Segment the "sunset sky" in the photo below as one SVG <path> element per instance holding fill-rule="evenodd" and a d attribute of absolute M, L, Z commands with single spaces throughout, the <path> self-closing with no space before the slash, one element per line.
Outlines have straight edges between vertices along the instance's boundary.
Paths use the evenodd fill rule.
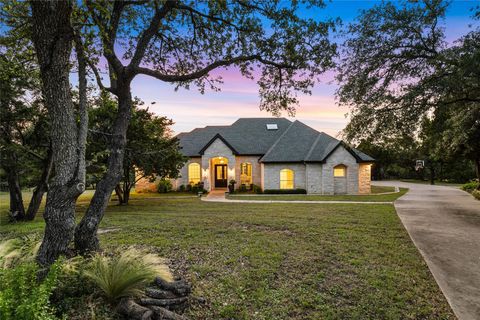
<path fill-rule="evenodd" d="M 187 90 L 179 89 L 176 93 L 172 85 L 144 76 L 137 76 L 132 85 L 133 94 L 143 100 L 150 110 L 160 115 L 164 115 L 176 121 L 173 130 L 177 133 L 208 125 L 221 125 L 230 124 L 240 117 L 267 117 L 272 116 L 267 112 L 259 110 L 259 100 L 257 86 L 254 81 L 243 78 L 235 68 L 217 70 L 222 76 L 224 83 L 221 87 L 221 92 L 214 92 L 208 89 L 203 95 L 194 89 Z M 313 91 L 311 96 L 301 96 L 299 106 L 295 118 L 318 130 L 336 136 L 345 126 L 348 120 L 345 116 L 349 110 L 337 106 L 334 95 L 337 87 L 334 81 L 334 72 L 329 72 L 322 77 L 322 83 L 317 84 Z M 480 3 L 472 0 L 470 1 L 453 1 L 449 8 L 445 22 L 445 31 L 447 39 L 450 43 L 467 32 L 473 22 L 471 9 Z M 327 8 L 314 13 L 310 12 L 305 14 L 310 15 L 314 14 L 323 17 L 340 17 L 344 24 L 353 21 L 361 9 L 366 9 L 378 2 L 374 1 L 334 1 L 327 4 Z"/>

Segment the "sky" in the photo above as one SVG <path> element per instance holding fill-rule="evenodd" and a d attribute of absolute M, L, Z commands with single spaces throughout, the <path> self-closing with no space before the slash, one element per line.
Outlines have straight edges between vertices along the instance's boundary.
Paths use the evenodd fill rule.
<path fill-rule="evenodd" d="M 203 95 L 194 88 L 188 90 L 180 88 L 176 92 L 173 85 L 145 76 L 137 76 L 132 85 L 133 95 L 138 97 L 144 101 L 149 110 L 161 116 L 166 116 L 172 119 L 175 123 L 172 128 L 175 133 L 189 131 L 195 128 L 211 125 L 228 125 L 241 117 L 272 117 L 270 113 L 259 110 L 259 103 L 258 88 L 255 81 L 243 78 L 235 68 L 219 69 L 224 82 L 221 86 L 221 92 L 206 91 Z M 281 115 L 292 120 L 299 120 L 316 129 L 337 137 L 348 122 L 348 108 L 337 106 L 335 98 L 335 92 L 338 87 L 334 80 L 335 74 L 331 70 L 320 77 L 322 81 L 313 88 L 312 95 L 299 95 L 300 102 L 294 118 L 285 114 Z M 447 41 L 451 42 L 468 32 L 469 26 L 472 22 L 470 9 L 480 4 L 479 0 L 453 1 L 446 15 L 445 22 L 445 32 Z M 328 3 L 326 8 L 317 12 L 308 12 L 309 15 L 313 14 L 331 18 L 340 17 L 344 24 L 352 21 L 359 15 L 359 10 L 366 9 L 374 5 L 378 1 L 339 1 L 335 0 Z"/>

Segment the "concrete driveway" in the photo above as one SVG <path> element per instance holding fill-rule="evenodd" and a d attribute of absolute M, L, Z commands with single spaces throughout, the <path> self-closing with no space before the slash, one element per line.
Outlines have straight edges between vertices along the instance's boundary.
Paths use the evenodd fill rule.
<path fill-rule="evenodd" d="M 372 183 L 376 185 L 407 187 L 410 191 L 394 203 L 397 213 L 413 241 L 426 261 L 433 275 L 447 299 L 456 315 L 461 320 L 480 319 L 480 202 L 465 192 L 456 188 L 448 186 L 435 186 L 394 181 L 376 181 Z"/>

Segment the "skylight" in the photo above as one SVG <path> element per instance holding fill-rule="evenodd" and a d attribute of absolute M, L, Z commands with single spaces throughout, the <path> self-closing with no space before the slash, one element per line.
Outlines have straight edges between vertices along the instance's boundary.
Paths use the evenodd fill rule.
<path fill-rule="evenodd" d="M 266 124 L 267 130 L 278 130 L 278 128 L 277 124 Z"/>

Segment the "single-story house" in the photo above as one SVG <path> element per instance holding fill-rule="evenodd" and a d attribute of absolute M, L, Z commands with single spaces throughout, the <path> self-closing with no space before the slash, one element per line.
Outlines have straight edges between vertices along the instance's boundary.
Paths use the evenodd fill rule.
<path fill-rule="evenodd" d="M 373 158 L 322 132 L 317 131 L 299 121 L 291 121 L 285 118 L 242 118 L 228 126 L 210 126 L 195 129 L 186 133 L 181 133 L 177 136 L 180 142 L 181 152 L 190 159 L 181 170 L 180 177 L 174 181 L 174 188 L 182 185 L 203 183 L 206 190 L 222 189 L 227 187 L 230 180 L 236 180 L 236 189 L 245 184 L 247 188 L 254 184 L 264 189 L 305 189 L 308 194 L 363 194 L 370 193 L 371 168 Z"/>

